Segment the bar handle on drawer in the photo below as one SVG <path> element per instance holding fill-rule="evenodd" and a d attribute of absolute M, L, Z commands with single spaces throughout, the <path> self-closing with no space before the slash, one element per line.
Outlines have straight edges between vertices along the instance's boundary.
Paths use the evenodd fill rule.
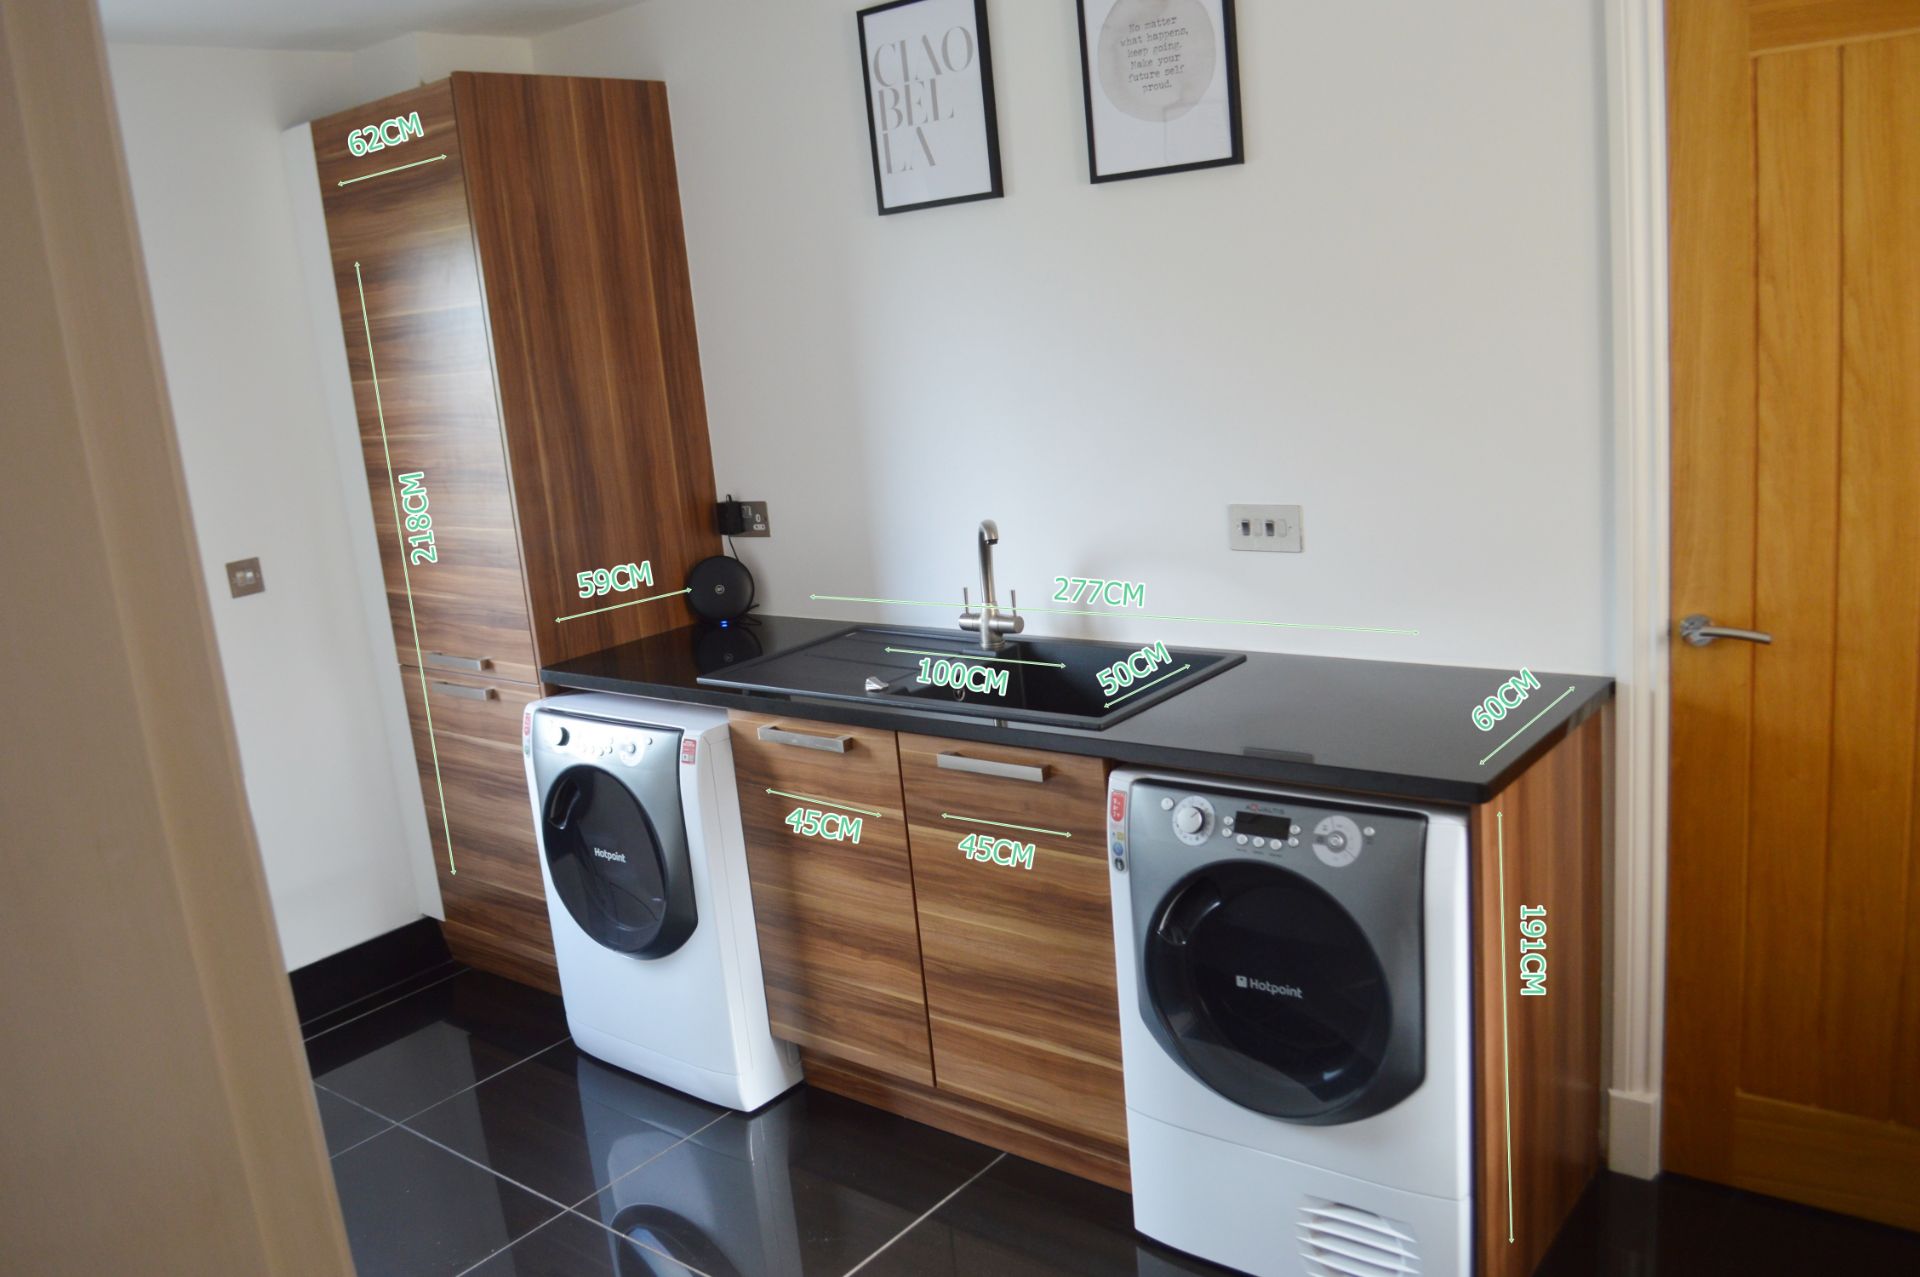
<path fill-rule="evenodd" d="M 475 687 L 438 680 L 433 680 L 431 686 L 443 694 L 457 698 L 488 701 L 497 699 L 497 689 L 490 687 Z"/>
<path fill-rule="evenodd" d="M 1043 765 L 1028 765 L 973 758 L 953 753 L 939 753 L 935 759 L 939 768 L 1033 783 L 1045 783 L 1048 769 Z"/>
<path fill-rule="evenodd" d="M 482 673 L 490 667 L 491 661 L 487 658 L 464 657 L 437 652 L 425 652 L 422 658 L 424 665 L 430 668 L 448 669 Z"/>
<path fill-rule="evenodd" d="M 852 737 L 848 735 L 820 735 L 793 731 L 769 725 L 758 727 L 757 738 L 762 741 L 820 751 L 844 754 Z"/>

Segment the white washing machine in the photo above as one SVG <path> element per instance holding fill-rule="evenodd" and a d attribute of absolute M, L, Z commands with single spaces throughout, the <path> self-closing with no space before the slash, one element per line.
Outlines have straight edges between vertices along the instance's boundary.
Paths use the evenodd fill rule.
<path fill-rule="evenodd" d="M 710 1102 L 742 1110 L 757 1109 L 801 1080 L 798 1050 L 770 1036 L 725 713 L 709 709 L 599 693 L 553 697 L 528 706 L 522 736 L 568 1030 L 579 1047 L 599 1059 Z"/>
<path fill-rule="evenodd" d="M 1109 849 L 1135 1225 L 1140 1232 L 1178 1249 L 1262 1277 L 1386 1276 L 1465 1277 L 1471 1273 L 1471 1219 L 1468 838 L 1463 814 L 1176 775 L 1119 770 L 1109 780 Z"/>

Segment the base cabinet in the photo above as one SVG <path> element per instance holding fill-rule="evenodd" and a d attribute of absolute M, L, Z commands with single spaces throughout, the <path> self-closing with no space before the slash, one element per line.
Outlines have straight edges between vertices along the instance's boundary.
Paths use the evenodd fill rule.
<path fill-rule="evenodd" d="M 1126 1134 L 1108 875 L 1101 824 L 1106 768 L 1100 760 L 902 734 L 899 745 L 937 1086 L 1125 1150 Z"/>
<path fill-rule="evenodd" d="M 730 720 L 731 735 L 770 1022 L 774 1036 L 924 1086 L 934 1082 L 895 733 L 736 713 Z M 814 814 L 839 817 L 822 832 L 807 832 Z"/>
<path fill-rule="evenodd" d="M 731 730 L 763 972 L 773 1033 L 806 1049 L 810 1079 L 818 1084 L 1117 1187 L 1127 1184 L 1125 1115 L 1103 818 L 1106 765 L 1099 760 L 736 712 Z M 854 816 L 861 820 L 857 842 L 846 833 Z"/>

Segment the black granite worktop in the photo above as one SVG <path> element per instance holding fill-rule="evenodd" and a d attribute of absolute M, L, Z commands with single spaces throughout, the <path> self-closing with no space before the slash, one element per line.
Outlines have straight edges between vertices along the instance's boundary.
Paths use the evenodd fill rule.
<path fill-rule="evenodd" d="M 541 676 L 550 685 L 1095 756 L 1134 765 L 1463 805 L 1487 801 L 1613 694 L 1610 677 L 1532 672 L 1542 686 L 1489 732 L 1476 729 L 1470 711 L 1517 671 L 1263 653 L 1104 731 L 1025 724 L 900 708 L 897 702 L 855 703 L 706 687 L 696 680 L 758 655 L 800 646 L 849 627 L 850 621 L 755 615 L 759 625 L 691 626 L 546 667 Z"/>

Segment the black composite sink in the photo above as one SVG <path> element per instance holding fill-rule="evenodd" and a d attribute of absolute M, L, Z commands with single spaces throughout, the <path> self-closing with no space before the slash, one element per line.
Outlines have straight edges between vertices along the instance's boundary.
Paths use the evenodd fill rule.
<path fill-rule="evenodd" d="M 886 627 L 850 627 L 809 644 L 749 660 L 698 680 L 705 685 L 828 699 L 899 704 L 907 708 L 1003 720 L 1102 730 L 1245 660 L 1242 654 L 1101 641 L 1012 637 L 999 651 L 987 652 L 970 636 L 947 631 Z M 1124 671 L 1103 684 L 1101 674 L 1125 663 Z"/>

